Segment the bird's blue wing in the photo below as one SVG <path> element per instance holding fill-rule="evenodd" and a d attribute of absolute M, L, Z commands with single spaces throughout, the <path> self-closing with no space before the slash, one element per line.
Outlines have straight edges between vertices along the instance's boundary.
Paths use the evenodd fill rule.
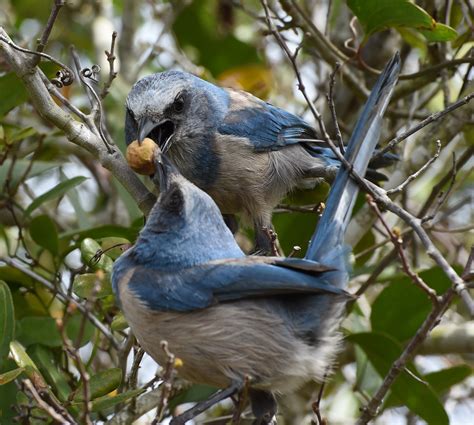
<path fill-rule="evenodd" d="M 178 311 L 182 312 L 205 308 L 220 302 L 232 301 L 249 298 L 264 297 L 287 294 L 308 294 L 323 293 L 349 297 L 346 292 L 333 286 L 326 281 L 325 277 L 326 271 L 317 271 L 317 263 L 309 263 L 305 266 L 300 264 L 282 261 L 280 266 L 270 264 L 266 261 L 258 262 L 250 257 L 217 261 L 171 273 L 167 273 L 141 266 L 136 266 L 131 273 L 127 273 L 126 281 L 122 281 L 119 285 L 127 285 L 130 291 L 151 309 L 158 311 Z M 322 265 L 322 270 L 330 270 Z"/>
<path fill-rule="evenodd" d="M 301 143 L 302 139 L 316 139 L 316 134 L 315 130 L 300 118 L 290 113 L 265 102 L 247 93 L 232 90 L 228 90 L 230 100 L 229 103 L 229 108 L 225 117 L 217 130 L 220 134 L 233 136 L 246 139 L 251 143 L 255 151 L 261 151 L 278 150 L 285 146 L 298 143 Z"/>

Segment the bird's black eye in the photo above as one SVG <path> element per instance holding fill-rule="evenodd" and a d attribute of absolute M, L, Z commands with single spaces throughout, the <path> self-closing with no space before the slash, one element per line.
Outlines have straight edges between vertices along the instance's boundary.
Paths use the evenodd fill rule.
<path fill-rule="evenodd" d="M 173 103 L 173 108 L 175 112 L 179 113 L 183 111 L 184 109 L 185 103 L 184 98 L 182 94 L 178 94 L 175 99 Z"/>

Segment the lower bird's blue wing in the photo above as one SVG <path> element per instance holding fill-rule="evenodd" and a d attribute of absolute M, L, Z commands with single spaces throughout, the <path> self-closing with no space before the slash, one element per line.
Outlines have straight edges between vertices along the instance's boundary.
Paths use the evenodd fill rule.
<path fill-rule="evenodd" d="M 327 268 L 321 265 L 322 271 L 317 271 L 317 263 L 308 263 L 309 270 L 305 270 L 305 266 L 301 264 L 285 264 L 283 260 L 280 266 L 268 264 L 266 260 L 256 261 L 249 257 L 235 259 L 221 260 L 190 268 L 184 269 L 178 272 L 168 273 L 142 266 L 136 266 L 119 281 L 118 286 L 127 285 L 129 290 L 152 310 L 161 311 L 189 311 L 205 308 L 220 302 L 232 301 L 249 298 L 264 297 L 287 294 L 310 294 L 323 293 L 349 297 L 346 292 L 331 285 L 325 278 Z"/>

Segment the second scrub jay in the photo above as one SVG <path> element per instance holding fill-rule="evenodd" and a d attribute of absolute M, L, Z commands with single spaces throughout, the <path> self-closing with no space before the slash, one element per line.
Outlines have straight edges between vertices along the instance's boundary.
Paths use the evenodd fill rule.
<path fill-rule="evenodd" d="M 330 192 L 327 204 L 304 259 L 244 255 L 224 222 L 218 207 L 209 195 L 185 178 L 158 148 L 155 159 L 161 194 L 135 244 L 114 263 L 112 282 L 117 299 L 133 332 L 144 349 L 159 363 L 164 364 L 167 359 L 160 347 L 161 340 L 167 340 L 170 350 L 183 361 L 177 372 L 187 380 L 222 388 L 213 397 L 172 420 L 173 425 L 183 424 L 214 403 L 239 392 L 248 381 L 250 401 L 257 425 L 274 423 L 276 404 L 273 394 L 290 392 L 310 379 L 322 381 L 337 352 L 341 339 L 338 328 L 343 315 L 345 301 L 350 297 L 345 290 L 349 279 L 348 248 L 344 243 L 344 236 L 359 188 L 345 167 L 340 168 Z M 386 67 L 376 84 L 357 123 L 347 148 L 345 156 L 358 174 L 364 174 L 380 135 L 382 118 L 398 76 L 400 66 L 397 54 Z"/>
<path fill-rule="evenodd" d="M 271 244 L 266 228 L 271 229 L 272 209 L 286 194 L 307 179 L 323 178 L 332 182 L 340 165 L 336 157 L 326 144 L 318 138 L 316 130 L 299 117 L 263 101 L 246 92 L 219 87 L 188 73 L 177 71 L 168 71 L 144 77 L 135 84 L 127 97 L 126 106 L 125 132 L 127 146 L 135 140 L 142 141 L 146 136 L 155 141 L 172 160 L 184 177 L 208 193 L 218 205 L 222 213 L 231 217 L 236 213 L 243 213 L 243 217 L 254 226 L 256 238 L 256 251 L 269 252 Z M 381 158 L 371 163 L 367 177 L 377 180 L 385 177 L 374 169 L 387 165 L 397 157 L 392 154 L 387 154 Z"/>

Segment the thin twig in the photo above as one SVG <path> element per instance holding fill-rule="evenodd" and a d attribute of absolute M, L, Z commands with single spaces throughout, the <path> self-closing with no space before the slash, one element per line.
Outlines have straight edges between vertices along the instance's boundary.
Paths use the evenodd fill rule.
<path fill-rule="evenodd" d="M 280 256 L 280 254 L 278 248 L 278 238 L 276 232 L 271 228 L 267 227 L 263 227 L 262 229 L 264 233 L 265 233 L 269 240 L 271 248 L 271 254 L 274 256 Z"/>
<path fill-rule="evenodd" d="M 49 37 L 58 15 L 61 8 L 65 4 L 65 0 L 55 0 L 49 17 L 46 25 L 43 31 L 41 38 L 37 40 L 37 52 L 43 52 L 47 44 Z"/>
<path fill-rule="evenodd" d="M 429 159 L 421 168 L 414 173 L 407 177 L 401 184 L 394 188 L 390 189 L 385 192 L 389 195 L 399 192 L 403 191 L 409 184 L 427 170 L 430 165 L 438 158 L 441 150 L 441 144 L 440 140 L 437 140 L 436 143 L 437 146 L 435 155 Z"/>
<path fill-rule="evenodd" d="M 279 32 L 276 29 L 270 17 L 267 0 L 261 0 L 261 3 L 264 9 L 268 27 L 288 57 L 294 70 L 298 83 L 298 87 L 300 91 L 305 99 L 312 114 L 318 123 L 321 134 L 328 147 L 329 147 L 341 163 L 348 171 L 353 179 L 357 182 L 359 186 L 367 192 L 371 191 L 365 179 L 358 175 L 353 168 L 352 164 L 350 164 L 344 156 L 331 140 L 321 115 L 314 105 L 307 94 L 296 60 L 299 49 L 298 47 L 293 55 Z M 291 3 L 295 8 L 299 9 L 299 6 L 294 2 Z M 281 3 L 287 3 L 280 0 Z"/>
<path fill-rule="evenodd" d="M 107 327 L 106 328 L 99 319 L 93 315 L 77 300 L 64 294 L 62 291 L 47 280 L 33 271 L 19 264 L 13 260 L 7 257 L 0 257 L 0 262 L 3 262 L 27 275 L 45 287 L 56 295 L 59 300 L 67 305 L 70 303 L 74 304 L 81 313 L 85 315 L 96 328 L 104 334 L 113 346 L 114 348 L 119 349 L 120 347 L 112 334 Z"/>
<path fill-rule="evenodd" d="M 117 32 L 115 30 L 112 34 L 111 44 L 110 51 L 105 51 L 106 56 L 109 63 L 109 75 L 107 80 L 104 85 L 100 94 L 100 99 L 102 100 L 106 97 L 109 92 L 109 90 L 113 81 L 117 76 L 118 73 L 115 70 L 114 65 L 116 58 L 114 51 L 115 51 L 115 45 L 117 36 Z"/>
<path fill-rule="evenodd" d="M 23 48 L 17 45 L 10 39 L 0 34 L 0 41 L 4 42 L 14 49 L 23 53 L 34 55 L 47 59 L 52 62 L 58 65 L 62 70 L 57 73 L 59 79 L 54 79 L 55 85 L 71 85 L 74 79 L 74 74 L 71 69 L 60 61 L 53 57 L 45 53 Z"/>
<path fill-rule="evenodd" d="M 378 158 L 382 157 L 385 153 L 391 150 L 398 144 L 413 134 L 419 131 L 423 128 L 432 123 L 436 121 L 460 107 L 465 105 L 471 101 L 474 97 L 474 91 L 466 96 L 452 104 L 443 110 L 432 114 L 422 121 L 415 126 L 409 129 L 400 135 L 391 140 L 387 145 L 387 146 L 377 153 L 373 158 Z"/>
<path fill-rule="evenodd" d="M 429 333 L 438 322 L 441 317 L 454 298 L 455 292 L 453 288 L 449 288 L 445 294 L 441 298 L 440 302 L 434 306 L 431 312 L 399 357 L 392 365 L 379 388 L 367 405 L 362 410 L 362 414 L 355 425 L 364 425 L 371 421 L 377 414 L 379 408 L 391 386 L 400 373 L 404 370 L 407 363 L 411 358 L 416 350 L 426 338 Z"/>
<path fill-rule="evenodd" d="M 66 419 L 58 412 L 51 406 L 43 400 L 36 389 L 33 384 L 29 379 L 25 379 L 23 382 L 30 393 L 36 402 L 39 408 L 46 412 L 49 416 L 60 424 L 68 425 L 72 425 L 76 423 Z"/>
<path fill-rule="evenodd" d="M 312 404 L 312 410 L 314 413 L 318 421 L 318 425 L 326 425 L 327 421 L 323 417 L 322 418 L 320 405 L 322 398 L 325 386 L 327 374 L 327 372 L 326 372 L 320 387 L 316 401 Z"/>
<path fill-rule="evenodd" d="M 336 139 L 338 143 L 339 149 L 344 156 L 345 150 L 342 135 L 340 130 L 335 107 L 334 96 L 335 78 L 338 71 L 340 67 L 340 63 L 336 62 L 335 67 L 330 77 L 329 94 L 328 92 L 327 98 L 330 109 L 333 122 L 335 129 Z"/>
<path fill-rule="evenodd" d="M 161 390 L 161 394 L 158 405 L 155 419 L 152 421 L 151 425 L 156 425 L 160 423 L 163 417 L 165 410 L 168 405 L 169 398 L 172 392 L 176 360 L 175 356 L 169 351 L 168 344 L 165 340 L 161 342 L 161 347 L 165 354 L 167 359 L 165 367 L 162 376 L 163 381 L 160 386 Z"/>
<path fill-rule="evenodd" d="M 436 292 L 425 283 L 418 274 L 412 271 L 409 265 L 404 251 L 403 244 L 400 234 L 396 234 L 388 225 L 379 209 L 371 196 L 367 194 L 367 201 L 381 222 L 395 247 L 397 251 L 404 271 L 419 288 L 426 293 L 434 305 L 438 305 L 439 301 Z"/>
<path fill-rule="evenodd" d="M 457 171 L 457 164 L 455 154 L 453 151 L 452 157 L 453 165 L 450 173 L 451 177 L 449 185 L 447 190 L 438 194 L 436 205 L 430 215 L 421 218 L 423 224 L 424 223 L 428 222 L 434 219 L 434 218 L 438 213 L 442 206 L 446 201 L 452 190 L 456 179 Z"/>
<path fill-rule="evenodd" d="M 44 71 L 40 70 L 41 76 L 43 81 L 49 92 L 61 102 L 69 111 L 73 113 L 79 118 L 87 124 L 87 115 L 81 111 L 74 105 L 64 96 L 62 94 L 57 87 L 53 85 L 43 72 Z"/>
<path fill-rule="evenodd" d="M 98 123 L 97 128 L 99 134 L 109 154 L 114 153 L 114 149 L 111 146 L 104 133 L 104 117 L 103 108 L 101 100 L 99 96 L 94 89 L 85 79 L 83 75 L 83 71 L 81 67 L 79 56 L 76 51 L 74 47 L 71 47 L 71 51 L 78 73 L 80 79 L 82 83 L 86 88 L 91 98 L 92 109 L 91 113 L 95 118 L 95 111 L 97 111 L 97 119 Z"/>
<path fill-rule="evenodd" d="M 66 333 L 66 322 L 69 316 L 67 313 L 63 319 L 57 321 L 58 327 L 63 341 L 63 345 L 67 353 L 74 359 L 76 368 L 79 372 L 83 395 L 82 406 L 81 423 L 87 425 L 93 425 L 90 417 L 91 409 L 90 376 L 86 369 L 77 349 L 73 345 Z M 69 313 L 69 307 L 66 312 Z"/>
<path fill-rule="evenodd" d="M 138 378 L 138 372 L 140 368 L 140 364 L 142 360 L 145 353 L 144 349 L 140 347 L 138 349 L 134 348 L 134 358 L 132 366 L 127 383 L 127 390 L 133 390 L 137 388 Z M 137 405 L 137 398 L 135 397 L 131 400 L 129 408 L 132 413 L 135 413 Z"/>

